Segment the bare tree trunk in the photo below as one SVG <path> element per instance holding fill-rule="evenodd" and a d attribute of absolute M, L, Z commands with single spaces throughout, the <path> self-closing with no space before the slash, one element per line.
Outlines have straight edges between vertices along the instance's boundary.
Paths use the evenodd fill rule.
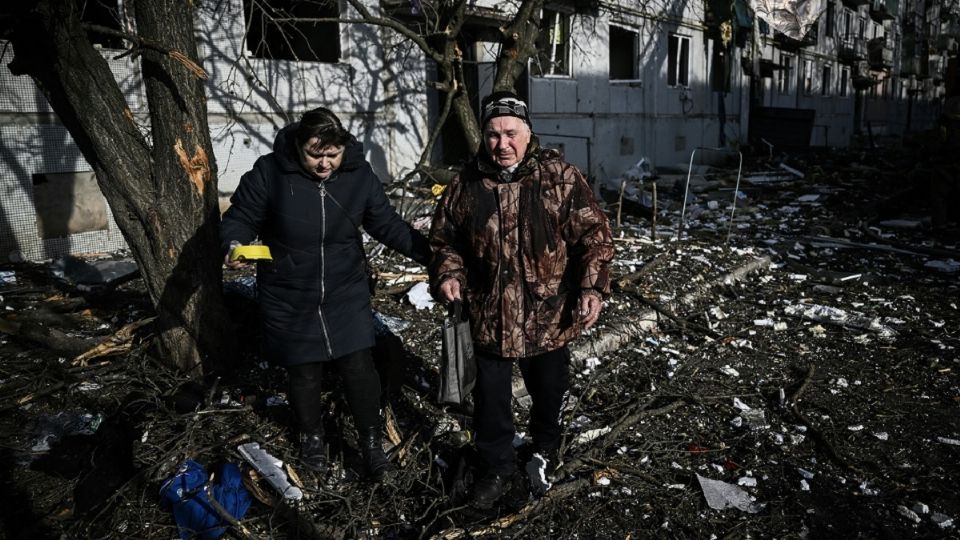
<path fill-rule="evenodd" d="M 497 74 L 494 83 L 494 91 L 508 90 L 515 91 L 516 81 L 525 72 L 528 61 L 537 51 L 537 41 L 540 30 L 540 18 L 544 0 L 524 0 L 520 5 L 513 19 L 509 25 L 501 29 L 503 42 L 497 62 Z"/>
<path fill-rule="evenodd" d="M 16 56 L 10 67 L 13 72 L 33 77 L 93 168 L 118 225 L 139 264 L 148 291 L 158 313 L 159 346 L 164 360 L 189 373 L 200 375 L 203 360 L 214 364 L 231 352 L 224 344 L 226 314 L 221 297 L 221 259 L 217 240 L 219 219 L 215 167 L 206 118 L 206 98 L 196 59 L 192 3 L 179 0 L 137 0 L 134 8 L 139 36 L 129 36 L 136 54 L 140 54 L 149 110 L 151 141 L 141 132 L 106 61 L 89 42 L 75 0 L 41 0 L 32 8 L 22 8 L 12 39 Z"/>

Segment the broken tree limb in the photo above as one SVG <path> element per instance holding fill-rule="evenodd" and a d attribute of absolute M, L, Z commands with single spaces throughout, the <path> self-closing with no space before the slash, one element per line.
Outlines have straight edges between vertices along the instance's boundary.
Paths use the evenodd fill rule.
<path fill-rule="evenodd" d="M 87 366 L 88 362 L 92 359 L 109 355 L 129 352 L 132 346 L 132 342 L 135 332 L 140 328 L 153 321 L 156 317 L 153 317 L 134 322 L 126 325 L 112 335 L 102 341 L 94 347 L 87 350 L 73 359 L 72 365 L 77 366 Z"/>
<path fill-rule="evenodd" d="M 443 530 L 431 537 L 432 540 L 452 540 L 469 537 L 486 537 L 499 535 L 514 525 L 533 516 L 554 502 L 567 498 L 582 489 L 591 485 L 593 475 L 587 478 L 582 478 L 554 485 L 542 498 L 529 503 L 515 513 L 495 520 L 488 525 L 470 529 L 455 528 Z"/>
<path fill-rule="evenodd" d="M 94 345 L 95 340 L 74 338 L 59 330 L 32 322 L 20 322 L 5 320 L 0 320 L 0 332 L 19 337 L 44 346 L 56 352 L 72 356 L 81 353 Z"/>
<path fill-rule="evenodd" d="M 634 319 L 613 326 L 599 335 L 582 341 L 571 349 L 572 364 L 578 369 L 582 367 L 586 358 L 596 357 L 627 345 L 642 335 L 650 332 L 657 328 L 658 315 L 656 310 L 650 309 L 639 313 Z M 769 266 L 771 262 L 769 257 L 764 256 L 751 260 L 713 281 L 702 285 L 695 290 L 683 296 L 679 301 L 683 304 L 691 304 L 705 295 L 708 291 L 717 286 L 731 284 L 741 280 L 752 273 Z"/>
<path fill-rule="evenodd" d="M 216 499 L 212 490 L 212 487 L 208 482 L 204 488 L 208 501 L 217 514 L 227 523 L 231 526 L 231 528 L 243 538 L 250 540 L 258 540 L 259 537 L 254 534 L 243 524 L 228 512 Z"/>
<path fill-rule="evenodd" d="M 815 372 L 815 368 L 812 364 L 808 369 L 805 377 L 800 386 L 790 399 L 791 404 L 789 410 L 799 422 L 806 426 L 811 437 L 824 449 L 831 460 L 842 467 L 862 476 L 866 476 L 866 472 L 852 464 L 842 457 L 831 442 L 822 431 L 803 415 L 799 409 L 798 402 L 800 398 L 812 382 Z"/>
<path fill-rule="evenodd" d="M 639 400 L 629 407 L 630 411 L 613 424 L 610 431 L 603 435 L 601 441 L 580 456 L 574 458 L 557 468 L 554 477 L 561 478 L 570 473 L 592 458 L 592 453 L 605 449 L 613 445 L 623 431 L 643 418 L 669 413 L 681 407 L 686 403 L 681 399 L 659 408 L 651 409 L 646 408 L 651 401 L 649 399 L 639 404 Z"/>

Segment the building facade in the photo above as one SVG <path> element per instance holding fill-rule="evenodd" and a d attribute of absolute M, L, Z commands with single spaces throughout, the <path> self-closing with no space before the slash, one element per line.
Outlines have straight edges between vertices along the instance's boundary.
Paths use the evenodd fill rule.
<path fill-rule="evenodd" d="M 847 146 L 855 134 L 894 135 L 930 127 L 937 119 L 950 70 L 956 71 L 957 0 L 935 5 L 931 0 L 815 0 L 810 31 L 784 38 L 758 15 L 757 2 L 656 0 L 646 3 L 567 0 L 546 5 L 542 12 L 539 51 L 516 86 L 529 102 L 534 128 L 545 145 L 559 148 L 593 179 L 615 178 L 643 157 L 657 166 L 687 163 L 696 148 L 736 149 L 769 143 L 779 149 L 810 146 Z M 227 198 L 257 157 L 270 151 L 278 129 L 312 107 L 326 106 L 336 111 L 364 145 L 369 162 L 384 180 L 400 177 L 416 164 L 440 107 L 430 82 L 435 70 L 416 46 L 382 27 L 334 22 L 335 17 L 355 17 L 345 2 L 328 4 L 271 0 L 226 0 L 199 4 L 197 22 L 200 58 L 208 75 L 208 112 L 221 194 Z M 38 261 L 73 253 L 115 251 L 125 246 L 86 161 L 31 80 L 9 73 L 10 54 L 0 59 L 0 191 L 0 257 Z M 499 44 L 487 36 L 510 15 L 505 3 L 481 0 L 471 3 L 473 27 L 488 30 L 465 33 L 461 44 L 475 101 L 491 89 Z M 97 44 L 125 93 L 132 113 L 143 126 L 149 122 L 137 61 L 120 57 L 122 42 L 106 37 Z M 84 15 L 89 22 L 132 31 L 124 0 L 87 1 Z M 435 155 L 452 162 L 465 153 L 451 137 L 442 137 Z M 315 22 L 293 22 L 274 17 L 281 6 L 299 5 L 292 15 Z M 776 1 L 795 8 L 801 2 Z"/>

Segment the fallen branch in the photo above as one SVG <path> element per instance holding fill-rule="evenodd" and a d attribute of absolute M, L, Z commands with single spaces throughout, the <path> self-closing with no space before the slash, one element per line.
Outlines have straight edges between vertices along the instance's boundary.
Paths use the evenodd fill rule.
<path fill-rule="evenodd" d="M 155 317 L 145 319 L 129 323 L 94 347 L 87 350 L 73 359 L 72 366 L 87 366 L 89 360 L 100 357 L 116 354 L 121 354 L 129 352 L 132 346 L 132 340 L 136 330 L 153 321 Z"/>

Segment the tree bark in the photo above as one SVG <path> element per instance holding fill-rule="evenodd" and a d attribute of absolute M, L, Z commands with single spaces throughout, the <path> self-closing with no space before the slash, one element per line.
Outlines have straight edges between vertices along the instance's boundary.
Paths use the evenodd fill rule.
<path fill-rule="evenodd" d="M 116 221 L 140 267 L 149 294 L 157 310 L 160 353 L 165 361 L 192 375 L 201 375 L 204 361 L 213 368 L 231 352 L 224 341 L 227 317 L 222 303 L 216 171 L 206 118 L 206 101 L 202 79 L 187 64 L 196 59 L 192 3 L 179 0 L 136 0 L 134 8 L 139 36 L 146 42 L 162 44 L 169 52 L 157 48 L 132 45 L 140 56 L 150 118 L 150 138 L 144 137 L 105 59 L 91 44 L 80 21 L 79 10 L 74 0 L 41 0 L 30 8 L 22 8 L 12 38 L 15 55 L 10 70 L 32 76 L 92 167 Z"/>

